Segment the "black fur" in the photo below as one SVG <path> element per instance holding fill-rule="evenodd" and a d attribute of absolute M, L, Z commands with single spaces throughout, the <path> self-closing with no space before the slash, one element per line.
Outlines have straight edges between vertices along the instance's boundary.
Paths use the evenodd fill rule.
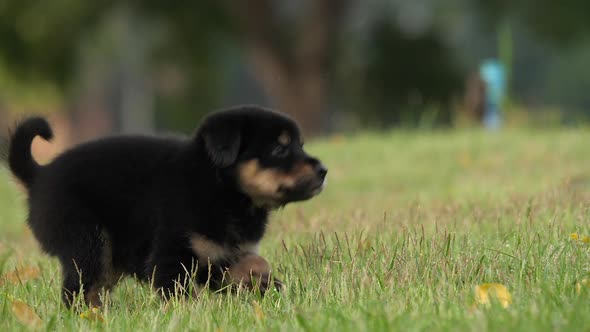
<path fill-rule="evenodd" d="M 271 206 L 258 205 L 240 188 L 237 171 L 241 162 L 257 159 L 263 167 L 287 171 L 297 162 L 303 160 L 317 168 L 319 183 L 323 182 L 325 170 L 317 160 L 308 156 L 301 148 L 298 128 L 294 122 L 285 116 L 253 106 L 245 106 L 211 114 L 192 138 L 184 139 L 171 139 L 135 136 L 110 137 L 79 145 L 63 153 L 48 165 L 39 166 L 31 156 L 30 145 L 36 135 L 50 140 L 53 134 L 46 120 L 34 117 L 19 125 L 11 139 L 9 161 L 11 170 L 25 185 L 28 191 L 29 223 L 34 234 L 46 252 L 59 258 L 63 269 L 64 301 L 71 304 L 73 294 L 83 288 L 87 291 L 97 286 L 109 288 L 108 275 L 135 275 L 144 281 L 154 276 L 154 286 L 167 292 L 173 290 L 175 281 L 182 280 L 186 270 L 197 264 L 197 282 L 202 284 L 210 280 L 212 285 L 220 286 L 221 273 L 231 262 L 231 257 L 213 262 L 199 262 L 190 244 L 189 234 L 197 233 L 223 246 L 238 247 L 241 243 L 258 242 L 264 235 Z M 276 158 L 270 155 L 277 137 L 283 131 L 289 132 L 293 140 L 288 157 Z M 301 199 L 283 195 L 277 206 Z M 311 188 L 308 181 L 301 184 Z M 209 273 L 208 263 L 213 264 Z"/>
<path fill-rule="evenodd" d="M 34 178 L 39 165 L 34 160 L 32 156 L 30 146 L 32 141 L 36 136 L 40 136 L 46 140 L 51 140 L 53 137 L 53 133 L 47 121 L 42 118 L 37 117 L 29 119 L 24 123 L 18 126 L 12 137 L 11 143 L 9 149 L 9 166 L 12 171 L 25 185 L 30 186 Z"/>

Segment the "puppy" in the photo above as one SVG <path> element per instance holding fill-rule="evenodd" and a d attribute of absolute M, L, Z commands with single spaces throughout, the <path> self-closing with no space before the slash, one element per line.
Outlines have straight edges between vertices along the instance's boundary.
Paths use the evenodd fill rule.
<path fill-rule="evenodd" d="M 100 306 L 99 291 L 110 289 L 122 276 L 134 275 L 143 280 L 149 280 L 166 296 L 171 295 L 177 283 L 187 279 L 187 271 L 192 271 L 196 283 L 218 289 L 228 280 L 250 284 L 249 275 L 268 277 L 270 269 L 265 260 L 258 255 L 258 245 L 264 234 L 270 211 L 292 202 L 306 200 L 322 192 L 327 171 L 320 161 L 305 152 L 299 129 L 294 121 L 284 115 L 254 106 L 242 106 L 214 113 L 208 116 L 193 136 L 186 139 L 176 139 L 136 136 L 109 137 L 77 146 L 61 154 L 49 164 L 41 166 L 33 160 L 30 145 L 36 135 L 51 141 L 52 131 L 45 118 L 30 118 L 19 125 L 12 136 L 9 149 L 9 163 L 11 171 L 28 188 L 28 222 L 43 251 L 60 259 L 63 275 L 63 301 L 70 306 L 77 293 L 84 289 L 86 303 Z M 226 277 L 225 271 L 236 271 L 233 276 Z"/>
<path fill-rule="evenodd" d="M 227 272 L 227 283 L 230 285 L 244 286 L 253 289 L 259 289 L 262 294 L 264 294 L 271 284 L 272 280 L 276 289 L 280 289 L 283 285 L 279 280 L 275 278 L 271 280 L 270 270 L 270 266 L 266 260 L 260 256 L 252 254 L 248 254 L 239 259 L 235 264 L 231 265 Z"/>

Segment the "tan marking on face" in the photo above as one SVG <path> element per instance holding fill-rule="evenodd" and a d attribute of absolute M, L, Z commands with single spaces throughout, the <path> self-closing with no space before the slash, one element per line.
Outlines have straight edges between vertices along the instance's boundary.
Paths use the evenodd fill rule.
<path fill-rule="evenodd" d="M 309 163 L 301 162 L 296 165 L 290 173 L 292 177 L 299 178 L 310 178 L 315 176 L 315 172 L 313 168 Z"/>
<path fill-rule="evenodd" d="M 288 188 L 292 188 L 299 182 L 309 180 L 315 177 L 315 172 L 313 168 L 310 164 L 304 162 L 300 162 L 293 167 L 289 172 L 282 175 L 288 180 L 288 184 L 284 184 L 283 186 Z"/>
<path fill-rule="evenodd" d="M 291 142 L 291 137 L 287 131 L 283 131 L 279 137 L 278 136 L 278 140 L 279 144 L 286 146 L 290 144 Z"/>
<path fill-rule="evenodd" d="M 283 193 L 279 192 L 279 188 L 293 188 L 299 183 L 312 180 L 317 176 L 313 166 L 306 162 L 299 162 L 288 172 L 283 171 L 271 168 L 261 168 L 257 159 L 253 159 L 242 163 L 238 167 L 239 183 L 243 192 L 250 196 L 254 203 L 261 206 L 271 206 L 282 197 Z"/>
<path fill-rule="evenodd" d="M 190 241 L 191 247 L 195 255 L 200 259 L 206 260 L 215 261 L 231 256 L 231 250 L 197 233 L 193 233 L 190 237 Z"/>
<path fill-rule="evenodd" d="M 270 201 L 280 198 L 282 194 L 278 192 L 280 187 L 292 187 L 296 184 L 296 179 L 290 175 L 275 169 L 269 168 L 267 169 L 261 168 L 257 159 L 254 159 L 243 163 L 238 166 L 239 184 L 244 193 L 245 193 L 251 197 L 255 203 L 267 203 Z"/>

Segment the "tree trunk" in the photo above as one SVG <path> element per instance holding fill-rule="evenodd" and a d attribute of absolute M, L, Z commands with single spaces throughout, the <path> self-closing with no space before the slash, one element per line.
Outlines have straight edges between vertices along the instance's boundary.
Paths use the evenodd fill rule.
<path fill-rule="evenodd" d="M 326 83 L 321 72 L 313 71 L 304 73 L 302 72 L 290 72 L 281 68 L 277 65 L 276 61 L 273 57 L 269 56 L 260 48 L 254 48 L 249 51 L 249 59 L 253 66 L 257 77 L 266 93 L 277 106 L 279 110 L 292 116 L 299 124 L 306 135 L 317 135 L 321 133 L 325 127 L 323 120 L 323 115 L 325 111 L 325 97 Z"/>
<path fill-rule="evenodd" d="M 326 125 L 324 121 L 327 103 L 328 82 L 326 78 L 330 69 L 330 58 L 335 38 L 346 0 L 308 0 L 302 27 L 297 36 L 295 44 L 290 47 L 283 47 L 284 40 L 271 0 L 252 0 L 238 4 L 232 2 L 234 13 L 243 27 L 244 41 L 249 60 L 253 65 L 255 74 L 267 94 L 280 110 L 292 116 L 300 125 L 306 135 L 315 136 L 325 130 Z"/>

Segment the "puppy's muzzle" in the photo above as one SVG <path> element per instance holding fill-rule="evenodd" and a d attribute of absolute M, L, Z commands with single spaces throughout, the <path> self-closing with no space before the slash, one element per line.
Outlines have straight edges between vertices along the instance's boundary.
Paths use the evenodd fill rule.
<path fill-rule="evenodd" d="M 313 172 L 297 178 L 297 180 L 293 186 L 279 186 L 278 190 L 285 202 L 291 202 L 305 200 L 309 199 L 319 194 L 325 186 L 326 182 L 326 178 L 328 171 L 326 167 L 318 160 L 314 158 L 310 158 L 306 161 L 312 168 Z"/>
<path fill-rule="evenodd" d="M 247 161 L 240 164 L 238 168 L 239 183 L 241 190 L 249 196 L 255 204 L 260 206 L 275 207 L 282 206 L 291 202 L 306 200 L 319 194 L 323 189 L 326 182 L 327 170 L 325 166 L 315 158 L 308 157 L 298 162 L 290 171 L 284 171 L 272 168 L 265 168 L 261 167 L 257 159 Z"/>

